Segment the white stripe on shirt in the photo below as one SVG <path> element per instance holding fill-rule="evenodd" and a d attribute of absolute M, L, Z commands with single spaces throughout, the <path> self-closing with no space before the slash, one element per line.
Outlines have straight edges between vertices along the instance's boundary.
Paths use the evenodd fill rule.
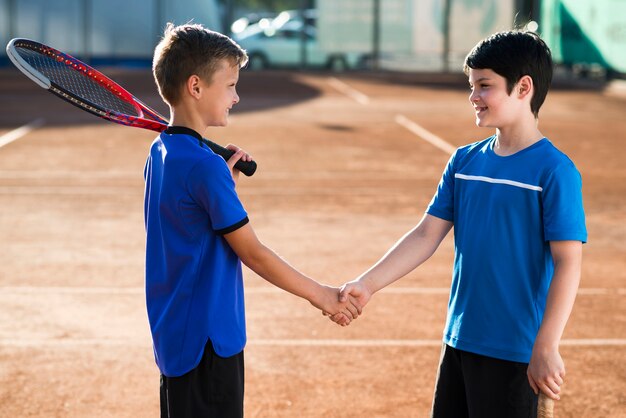
<path fill-rule="evenodd" d="M 482 176 L 467 175 L 463 174 L 455 173 L 455 178 L 459 178 L 464 180 L 481 181 L 490 183 L 511 185 L 511 186 L 523 188 L 536 191 L 542 192 L 542 187 L 532 185 L 510 180 L 502 179 L 498 179 Z"/>

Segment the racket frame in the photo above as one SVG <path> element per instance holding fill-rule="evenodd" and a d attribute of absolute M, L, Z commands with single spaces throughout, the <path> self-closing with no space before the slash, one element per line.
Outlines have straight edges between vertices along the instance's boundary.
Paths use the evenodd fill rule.
<path fill-rule="evenodd" d="M 92 67 L 69 55 L 33 40 L 16 38 L 11 40 L 7 46 L 7 53 L 12 62 L 35 83 L 70 103 L 104 119 L 128 126 L 138 127 L 155 131 L 160 133 L 167 128 L 168 121 L 154 110 L 150 108 L 113 80 Z M 84 98 L 79 98 L 39 72 L 21 57 L 17 51 L 18 47 L 26 48 L 48 56 L 89 78 L 133 107 L 137 112 L 137 116 L 127 114 L 107 109 Z M 143 117 L 148 114 L 148 118 Z"/>

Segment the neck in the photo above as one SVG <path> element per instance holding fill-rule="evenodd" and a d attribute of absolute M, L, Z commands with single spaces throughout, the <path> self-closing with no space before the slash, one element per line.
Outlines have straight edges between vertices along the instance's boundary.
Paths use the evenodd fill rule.
<path fill-rule="evenodd" d="M 494 150 L 497 154 L 502 156 L 511 155 L 528 147 L 542 139 L 544 136 L 539 130 L 537 124 L 537 120 L 533 118 L 533 123 L 529 123 L 518 125 L 513 127 L 501 128 L 496 129 L 496 141 L 494 145 Z"/>
<path fill-rule="evenodd" d="M 170 107 L 170 125 L 175 126 L 181 126 L 186 127 L 192 129 L 197 132 L 201 135 L 203 135 L 207 127 L 201 118 L 193 112 L 190 112 L 185 109 L 179 109 L 179 112 L 175 107 Z"/>

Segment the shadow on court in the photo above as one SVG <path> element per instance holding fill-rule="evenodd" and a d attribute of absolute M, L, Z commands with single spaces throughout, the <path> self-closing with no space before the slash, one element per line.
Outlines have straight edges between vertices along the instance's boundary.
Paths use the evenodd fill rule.
<path fill-rule="evenodd" d="M 0 128 L 11 129 L 28 123 L 37 118 L 44 118 L 47 126 L 80 125 L 106 123 L 102 120 L 63 101 L 39 87 L 15 68 L 5 68 L 0 70 Z M 318 89 L 298 81 L 294 73 L 277 71 L 271 72 L 254 73 L 242 70 L 238 86 L 238 92 L 242 101 L 234 107 L 232 114 L 239 114 L 247 112 L 284 107 L 314 99 L 322 94 Z M 104 73 L 140 100 L 167 118 L 170 112 L 159 96 L 150 70 L 108 70 L 104 68 Z"/>

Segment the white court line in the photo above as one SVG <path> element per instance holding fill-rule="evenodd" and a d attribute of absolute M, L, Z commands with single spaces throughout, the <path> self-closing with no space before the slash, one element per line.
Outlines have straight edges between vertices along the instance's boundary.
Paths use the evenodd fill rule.
<path fill-rule="evenodd" d="M 153 345 L 149 337 L 144 339 L 134 338 L 20 338 L 10 339 L 6 338 L 0 339 L 0 347 L 66 347 L 89 346 L 103 346 L 136 347 L 141 346 L 150 347 Z"/>
<path fill-rule="evenodd" d="M 395 121 L 402 126 L 420 138 L 449 154 L 453 154 L 456 150 L 456 147 L 455 147 L 441 138 L 435 135 L 403 115 L 400 114 L 395 116 Z"/>
<path fill-rule="evenodd" d="M 40 118 L 30 122 L 27 124 L 6 133 L 0 137 L 0 148 L 26 135 L 35 129 L 39 127 L 44 124 L 44 119 Z"/>
<path fill-rule="evenodd" d="M 252 339 L 248 341 L 247 346 L 301 347 L 352 347 L 356 348 L 363 347 L 441 347 L 443 341 L 439 339 Z M 18 338 L 14 339 L 2 338 L 0 342 L 0 347 L 65 347 L 88 346 L 151 347 L 151 342 L 149 338 L 32 338 Z M 559 346 L 586 347 L 621 347 L 626 346 L 626 339 L 562 339 Z"/>
<path fill-rule="evenodd" d="M 143 181 L 142 169 L 132 171 L 119 171 L 115 170 L 97 171 L 84 170 L 82 171 L 76 170 L 72 171 L 58 170 L 0 170 L 0 179 L 60 179 L 58 180 L 80 178 L 81 180 L 90 179 L 126 179 Z"/>
<path fill-rule="evenodd" d="M 335 77 L 331 77 L 328 81 L 329 84 L 338 91 L 354 100 L 358 103 L 364 105 L 368 105 L 370 100 L 368 96 L 353 88 Z"/>
<path fill-rule="evenodd" d="M 442 339 L 349 339 L 252 339 L 246 344 L 254 346 L 269 346 L 292 347 L 441 347 L 442 343 Z"/>
<path fill-rule="evenodd" d="M 441 347 L 443 340 L 432 339 L 344 339 L 253 339 L 248 342 L 248 345 L 259 346 L 279 346 L 283 347 L 290 346 L 318 347 L 322 347 L 326 346 L 331 347 Z M 563 339 L 560 343 L 561 346 L 626 346 L 626 339 Z"/>
<path fill-rule="evenodd" d="M 105 295 L 142 294 L 146 291 L 141 287 L 73 287 L 63 286 L 48 286 L 44 287 L 34 286 L 4 286 L 0 288 L 0 295 L 8 294 L 19 295 L 36 295 L 40 294 L 49 295 L 89 295 L 93 294 L 100 295 Z"/>
<path fill-rule="evenodd" d="M 30 196 L 34 195 L 73 196 L 134 196 L 143 194 L 144 188 L 140 185 L 134 186 L 127 186 L 0 186 L 0 195 L 7 195 L 11 196 L 22 195 Z M 243 188 L 237 193 L 241 196 L 301 196 L 334 197 L 338 195 L 363 196 L 371 196 L 378 197 L 388 195 L 397 195 L 397 191 L 389 187 L 355 187 L 335 188 L 309 187 L 304 186 L 300 187 L 287 187 L 283 188 L 267 187 Z"/>
<path fill-rule="evenodd" d="M 105 286 L 95 287 L 45 286 L 0 286 L 0 295 L 4 295 L 11 294 L 15 295 L 38 294 L 66 294 L 70 295 L 93 294 L 106 295 L 141 294 L 145 291 L 143 287 L 109 287 Z M 443 295 L 449 294 L 450 289 L 443 287 L 389 287 L 381 290 L 380 293 L 385 294 L 422 294 L 426 295 L 430 294 Z M 622 296 L 626 295 L 626 288 L 578 288 L 578 295 L 589 296 L 616 295 Z M 283 294 L 287 295 L 287 292 L 276 287 L 245 287 L 245 294 Z"/>
<path fill-rule="evenodd" d="M 381 290 L 379 293 L 384 294 L 397 294 L 410 295 L 414 294 L 419 295 L 448 295 L 450 291 L 450 288 L 442 287 L 388 287 Z M 583 296 L 617 295 L 622 296 L 626 295 L 626 288 L 579 288 L 577 294 Z M 245 294 L 274 294 L 287 293 L 284 291 L 275 287 L 253 287 L 251 288 L 245 287 Z"/>
<path fill-rule="evenodd" d="M 626 339 L 562 339 L 559 345 L 564 346 L 626 346 Z"/>
<path fill-rule="evenodd" d="M 61 195 L 66 196 L 97 196 L 101 195 L 106 196 L 135 196 L 143 194 L 143 187 L 139 186 L 130 186 L 126 187 L 118 186 L 107 186 L 103 187 L 94 185 L 95 186 L 0 186 L 0 195 L 52 195 L 57 196 Z"/>

